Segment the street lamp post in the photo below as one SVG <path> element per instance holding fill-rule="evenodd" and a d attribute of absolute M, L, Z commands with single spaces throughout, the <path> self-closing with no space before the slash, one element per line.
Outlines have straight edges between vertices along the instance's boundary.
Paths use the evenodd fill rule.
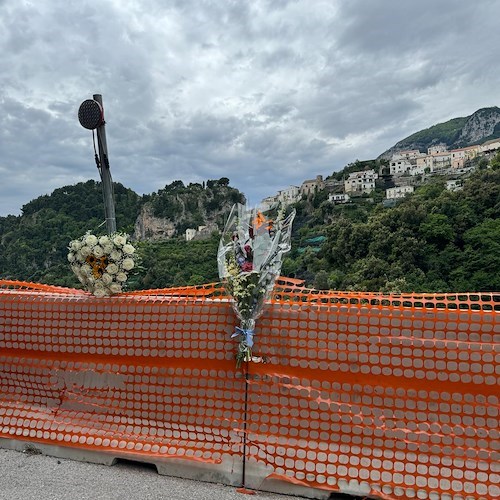
<path fill-rule="evenodd" d="M 85 128 L 92 130 L 96 130 L 99 154 L 96 153 L 96 161 L 102 183 L 104 203 L 106 227 L 108 234 L 116 233 L 116 221 L 112 179 L 111 176 L 108 156 L 103 107 L 102 95 L 98 94 L 94 94 L 92 99 L 84 101 L 80 106 L 78 114 L 80 124 Z"/>

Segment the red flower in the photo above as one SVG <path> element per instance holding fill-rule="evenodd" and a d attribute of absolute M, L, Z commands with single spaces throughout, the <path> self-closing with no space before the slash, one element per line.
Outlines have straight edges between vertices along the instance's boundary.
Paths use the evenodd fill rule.
<path fill-rule="evenodd" d="M 253 251 L 251 246 L 247 244 L 247 245 L 244 246 L 245 253 L 246 251 L 247 258 L 249 261 L 253 261 Z"/>
<path fill-rule="evenodd" d="M 253 269 L 253 265 L 251 262 L 245 261 L 241 266 L 241 270 L 244 272 L 251 272 Z"/>

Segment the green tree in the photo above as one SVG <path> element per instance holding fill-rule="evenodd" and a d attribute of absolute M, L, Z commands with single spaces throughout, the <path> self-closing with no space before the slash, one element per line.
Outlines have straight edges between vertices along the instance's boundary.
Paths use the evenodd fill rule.
<path fill-rule="evenodd" d="M 325 270 L 321 270 L 316 273 L 314 280 L 314 284 L 313 287 L 318 290 L 328 290 L 329 288 L 328 275 L 326 271 Z"/>
<path fill-rule="evenodd" d="M 472 291 L 496 291 L 500 290 L 500 219 L 486 219 L 479 225 L 467 231 L 464 235 L 465 247 L 462 268 L 462 279 L 467 279 L 470 287 Z"/>
<path fill-rule="evenodd" d="M 428 242 L 433 244 L 442 249 L 450 242 L 454 240 L 455 233 L 447 216 L 443 214 L 435 213 L 430 213 L 420 225 L 419 230 L 420 235 Z"/>

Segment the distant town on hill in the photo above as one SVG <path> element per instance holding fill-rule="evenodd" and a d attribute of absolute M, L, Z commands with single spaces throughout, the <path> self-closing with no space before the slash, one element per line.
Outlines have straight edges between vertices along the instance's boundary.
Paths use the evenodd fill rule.
<path fill-rule="evenodd" d="M 263 200 L 262 205 L 265 210 L 279 203 L 289 205 L 314 192 L 325 190 L 329 192 L 328 200 L 333 203 L 350 203 L 353 198 L 373 193 L 377 186 L 384 189 L 385 193 L 384 205 L 391 205 L 397 200 L 414 192 L 415 188 L 426 183 L 433 177 L 438 175 L 446 178 L 446 188 L 450 190 L 460 190 L 463 180 L 482 160 L 487 161 L 500 150 L 500 107 L 482 108 L 468 117 L 453 119 L 413 134 L 380 155 L 377 160 L 357 161 L 349 165 L 340 172 L 334 173 L 325 179 L 320 174 L 314 179 L 306 180 L 299 186 L 290 186 Z"/>

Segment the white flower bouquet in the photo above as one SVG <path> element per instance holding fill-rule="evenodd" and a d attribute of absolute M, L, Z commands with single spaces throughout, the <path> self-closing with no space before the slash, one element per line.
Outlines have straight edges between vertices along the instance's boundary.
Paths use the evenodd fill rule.
<path fill-rule="evenodd" d="M 290 250 L 291 230 L 295 214 L 295 210 L 286 217 L 281 209 L 274 220 L 256 209 L 249 209 L 237 203 L 232 209 L 220 240 L 217 259 L 218 263 L 219 277 L 224 281 L 226 290 L 232 297 L 232 305 L 241 323 L 232 336 L 240 340 L 235 364 L 239 367 L 243 361 L 247 362 L 252 360 L 252 348 L 254 344 L 255 320 L 262 314 L 265 301 L 270 295 L 281 270 L 283 255 Z"/>
<path fill-rule="evenodd" d="M 92 293 L 97 297 L 108 296 L 122 292 L 128 278 L 129 273 L 136 265 L 134 258 L 135 248 L 127 240 L 127 235 L 120 233 L 98 237 L 88 231 L 83 237 L 71 241 L 69 245 L 68 260 L 73 271 L 81 283 Z"/>

